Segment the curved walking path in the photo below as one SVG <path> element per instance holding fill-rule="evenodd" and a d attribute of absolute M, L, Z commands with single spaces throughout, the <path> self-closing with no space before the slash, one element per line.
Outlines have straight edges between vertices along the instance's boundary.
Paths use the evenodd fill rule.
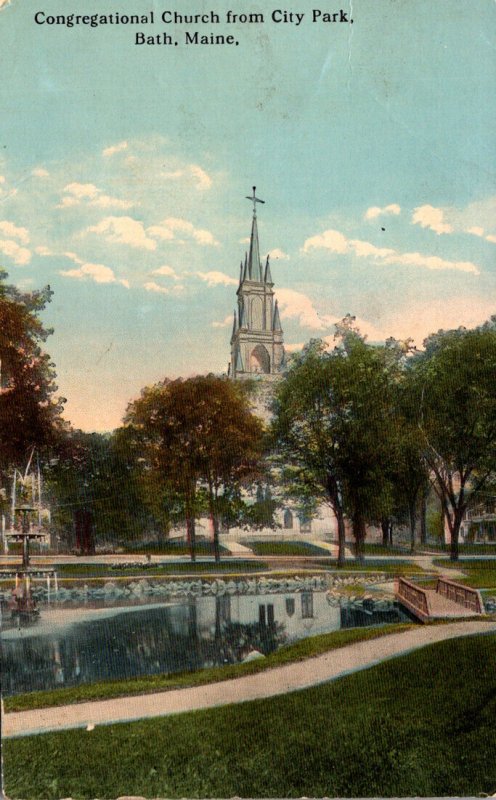
<path fill-rule="evenodd" d="M 274 668 L 255 674 L 202 686 L 141 695 L 5 714 L 3 721 L 3 737 L 16 737 L 74 728 L 91 728 L 98 725 L 163 716 L 275 696 L 317 685 L 372 666 L 390 658 L 413 651 L 426 645 L 470 634 L 496 632 L 496 620 L 486 621 L 467 621 L 434 626 L 419 627 L 350 645 L 310 659 Z"/>

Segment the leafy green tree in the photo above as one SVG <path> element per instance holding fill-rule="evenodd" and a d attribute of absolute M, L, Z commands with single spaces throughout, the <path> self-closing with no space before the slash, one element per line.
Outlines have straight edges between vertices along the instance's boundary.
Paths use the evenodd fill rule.
<path fill-rule="evenodd" d="M 247 392 L 242 384 L 208 375 L 187 379 L 167 380 L 143 390 L 140 398 L 129 406 L 124 423 L 135 431 L 143 447 L 143 454 L 152 474 L 160 477 L 168 494 L 172 493 L 180 502 L 184 510 L 191 558 L 195 559 L 195 519 L 204 508 L 202 500 L 204 496 L 213 523 L 215 559 L 220 560 L 219 535 L 220 520 L 224 509 L 224 495 L 254 474 L 263 447 L 263 429 L 261 421 L 251 413 Z"/>
<path fill-rule="evenodd" d="M 88 433 L 76 430 L 69 430 L 52 453 L 52 457 L 44 468 L 45 484 L 50 496 L 52 511 L 52 520 L 58 535 L 66 544 L 86 554 L 94 552 L 96 544 L 115 544 L 116 540 L 141 540 L 145 532 L 156 525 L 143 502 L 139 484 L 132 460 L 127 452 L 112 434 Z"/>
<path fill-rule="evenodd" d="M 353 317 L 349 316 L 336 326 L 336 347 L 330 353 L 323 341 L 312 341 L 301 353 L 294 356 L 284 380 L 278 390 L 275 403 L 274 435 L 285 478 L 292 492 L 304 503 L 311 503 L 316 497 L 330 505 L 337 519 L 338 531 L 338 564 L 344 563 L 345 534 L 345 516 L 349 517 L 352 523 L 357 558 L 362 559 L 367 523 L 381 521 L 392 507 L 392 486 L 389 478 L 388 465 L 394 451 L 396 428 L 393 388 L 397 370 L 393 370 L 394 361 L 386 348 L 368 345 L 355 326 Z"/>
<path fill-rule="evenodd" d="M 338 564 L 343 565 L 345 558 L 345 522 L 339 437 L 336 427 L 336 410 L 335 399 L 331 390 L 333 358 L 322 341 L 313 339 L 303 350 L 292 357 L 287 373 L 277 388 L 274 401 L 274 417 L 272 428 L 276 462 L 280 465 L 281 477 L 288 495 L 305 505 L 317 498 L 330 506 L 337 520 L 338 532 Z"/>
<path fill-rule="evenodd" d="M 333 362 L 332 375 L 336 419 L 334 424 L 339 443 L 339 469 L 341 474 L 345 511 L 351 519 L 357 559 L 362 560 L 367 523 L 379 523 L 391 508 L 393 501 L 393 487 L 391 482 L 389 465 L 396 452 L 398 427 L 397 412 L 394 401 L 394 389 L 397 378 L 397 371 L 386 348 L 367 344 L 358 331 L 348 324 L 343 332 L 339 332 L 340 343 Z"/>
<path fill-rule="evenodd" d="M 489 322 L 473 330 L 460 329 L 434 334 L 425 341 L 425 352 L 418 354 L 411 365 L 412 373 L 411 379 L 416 388 L 419 427 L 423 438 L 424 456 L 434 479 L 434 488 L 439 497 L 451 538 L 451 560 L 458 560 L 460 525 L 467 509 L 496 473 L 496 316 Z"/>
<path fill-rule="evenodd" d="M 34 446 L 40 450 L 52 445 L 63 428 L 61 415 L 64 399 L 56 397 L 55 371 L 49 355 L 43 350 L 43 345 L 52 330 L 45 329 L 39 316 L 53 295 L 49 287 L 25 294 L 5 282 L 7 274 L 0 269 L 0 484 L 4 481 L 11 466 L 22 466 L 28 459 Z"/>

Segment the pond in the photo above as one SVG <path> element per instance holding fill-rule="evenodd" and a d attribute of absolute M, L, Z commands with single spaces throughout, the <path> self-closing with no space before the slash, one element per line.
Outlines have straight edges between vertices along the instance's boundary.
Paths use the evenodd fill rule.
<path fill-rule="evenodd" d="M 4 629 L 2 633 L 2 682 L 4 695 L 89 683 L 100 680 L 193 670 L 206 667 L 240 662 L 261 654 L 266 655 L 283 645 L 302 638 L 339 629 L 404 621 L 408 619 L 395 602 L 370 600 L 350 602 L 342 598 L 340 602 L 331 601 L 325 591 L 302 591 L 293 593 L 275 594 L 205 596 L 138 605 L 95 608 L 42 607 L 40 621 L 31 627 Z"/>

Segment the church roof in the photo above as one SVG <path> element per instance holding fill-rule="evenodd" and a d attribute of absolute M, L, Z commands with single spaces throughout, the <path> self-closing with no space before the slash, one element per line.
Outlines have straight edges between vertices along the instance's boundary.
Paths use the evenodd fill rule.
<path fill-rule="evenodd" d="M 278 302 L 276 298 L 274 308 L 272 328 L 273 331 L 282 331 L 282 328 L 281 324 L 279 311 L 278 306 Z"/>

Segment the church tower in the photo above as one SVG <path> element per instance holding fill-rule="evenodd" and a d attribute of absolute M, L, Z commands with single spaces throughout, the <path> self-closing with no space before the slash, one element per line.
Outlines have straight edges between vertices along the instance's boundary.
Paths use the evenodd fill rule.
<path fill-rule="evenodd" d="M 234 316 L 231 344 L 231 359 L 229 367 L 229 376 L 235 379 L 249 378 L 259 375 L 271 380 L 281 373 L 284 363 L 284 354 L 283 335 L 277 301 L 274 296 L 273 284 L 268 255 L 265 265 L 261 264 L 257 222 L 256 204 L 265 202 L 257 198 L 253 186 L 253 196 L 246 198 L 253 202 L 253 215 L 249 251 L 240 265 L 240 275 L 237 296 L 238 301 Z"/>

